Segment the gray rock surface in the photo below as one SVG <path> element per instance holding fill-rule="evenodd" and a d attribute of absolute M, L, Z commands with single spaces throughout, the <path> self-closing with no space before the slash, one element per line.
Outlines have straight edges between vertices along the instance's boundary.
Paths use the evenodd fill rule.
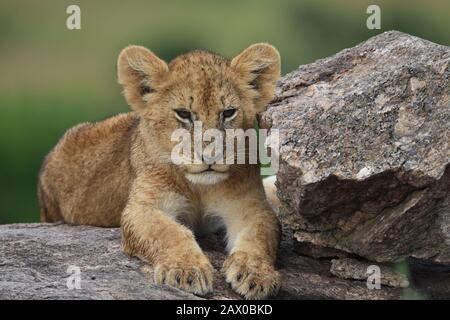
<path fill-rule="evenodd" d="M 384 265 L 374 265 L 373 263 L 360 261 L 348 258 L 341 258 L 339 259 L 332 259 L 330 271 L 335 276 L 345 279 L 352 279 L 367 280 L 368 275 L 375 275 L 375 272 L 379 272 L 380 275 L 379 280 L 380 284 L 388 285 L 388 286 L 405 288 L 409 286 L 409 282 L 406 275 L 395 272 L 391 267 Z"/>
<path fill-rule="evenodd" d="M 152 268 L 135 258 L 131 258 L 122 253 L 120 246 L 120 230 L 85 226 L 73 226 L 62 224 L 16 224 L 0 226 L 0 299 L 195 299 L 240 299 L 224 281 L 219 271 L 215 273 L 214 293 L 206 297 L 198 297 L 171 287 L 154 285 L 152 278 Z M 398 299 L 407 297 L 408 292 L 403 289 L 384 286 L 379 290 L 369 290 L 364 281 L 337 278 L 330 272 L 331 262 L 327 260 L 318 260 L 297 255 L 292 247 L 292 233 L 285 228 L 277 265 L 283 277 L 281 289 L 276 299 Z M 421 296 L 432 298 L 450 298 L 450 284 L 449 269 L 435 270 L 425 266 L 420 268 L 417 275 L 412 268 L 412 277 Z M 200 243 L 216 269 L 219 270 L 226 256 L 219 235 L 201 239 Z M 68 290 L 67 281 L 71 274 L 66 273 L 70 265 L 80 267 L 81 275 L 80 289 Z"/>
<path fill-rule="evenodd" d="M 318 255 L 317 248 L 326 248 L 325 256 L 329 255 L 331 249 L 357 255 L 373 261 L 390 262 L 412 257 L 444 264 L 450 263 L 450 48 L 392 30 L 376 36 L 357 46 L 342 51 L 333 56 L 303 66 L 282 78 L 278 87 L 276 97 L 262 118 L 263 126 L 280 129 L 280 167 L 277 177 L 278 194 L 283 206 L 281 213 L 281 219 L 293 229 L 295 238 L 307 249 Z"/>

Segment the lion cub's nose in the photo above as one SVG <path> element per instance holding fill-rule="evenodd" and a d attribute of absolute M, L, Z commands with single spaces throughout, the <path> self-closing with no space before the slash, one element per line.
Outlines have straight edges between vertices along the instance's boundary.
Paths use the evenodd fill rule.
<path fill-rule="evenodd" d="M 203 161 L 205 163 L 208 165 L 211 165 L 217 163 L 217 162 L 224 163 L 223 158 L 223 152 L 215 150 L 212 154 L 212 152 L 203 151 L 203 155 L 202 153 L 201 158 L 200 155 L 199 154 L 199 159 L 200 157 Z"/>

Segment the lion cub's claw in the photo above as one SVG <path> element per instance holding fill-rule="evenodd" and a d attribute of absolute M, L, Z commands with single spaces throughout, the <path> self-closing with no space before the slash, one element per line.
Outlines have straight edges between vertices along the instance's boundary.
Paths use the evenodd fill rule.
<path fill-rule="evenodd" d="M 280 275 L 269 262 L 257 257 L 253 257 L 243 252 L 234 252 L 225 262 L 222 271 L 225 273 L 226 281 L 231 284 L 233 289 L 247 299 L 264 299 L 277 293 L 280 286 Z"/>
<path fill-rule="evenodd" d="M 213 291 L 213 278 L 214 270 L 206 257 L 194 257 L 196 256 L 185 259 L 173 259 L 156 264 L 154 274 L 154 280 L 156 284 L 164 284 L 179 288 L 179 289 L 199 295 L 205 295 Z"/>

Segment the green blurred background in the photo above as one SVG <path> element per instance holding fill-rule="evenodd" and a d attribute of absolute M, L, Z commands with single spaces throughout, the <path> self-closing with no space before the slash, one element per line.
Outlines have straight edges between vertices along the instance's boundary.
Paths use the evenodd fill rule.
<path fill-rule="evenodd" d="M 39 213 L 36 195 L 37 174 L 43 158 L 67 128 L 79 122 L 98 120 L 128 109 L 116 81 L 115 66 L 117 55 L 128 44 L 145 45 L 167 61 L 179 54 L 194 48 L 204 48 L 232 57 L 253 42 L 267 41 L 279 48 L 283 61 L 283 74 L 293 70 L 298 66 L 335 53 L 381 32 L 394 29 L 416 35 L 441 44 L 450 45 L 450 0 L 405 1 L 343 0 L 339 1 L 297 0 L 225 0 L 133 1 L 99 0 L 80 1 L 50 0 L 1 0 L 0 6 L 0 223 L 38 221 Z M 81 7 L 82 30 L 71 30 L 66 29 L 66 7 L 74 3 Z M 366 29 L 367 8 L 370 3 L 381 6 L 381 30 Z"/>

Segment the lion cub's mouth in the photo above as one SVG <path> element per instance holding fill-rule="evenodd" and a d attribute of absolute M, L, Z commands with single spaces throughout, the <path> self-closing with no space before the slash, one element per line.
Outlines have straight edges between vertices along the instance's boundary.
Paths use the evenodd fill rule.
<path fill-rule="evenodd" d="M 226 173 L 228 171 L 228 167 L 227 166 L 223 167 L 218 165 L 209 165 L 207 168 L 197 173 L 213 172 L 222 173 Z"/>
<path fill-rule="evenodd" d="M 211 165 L 201 171 L 193 172 L 187 172 L 185 175 L 188 180 L 192 183 L 197 184 L 201 184 L 210 185 L 218 183 L 228 178 L 228 168 L 217 168 Z"/>

